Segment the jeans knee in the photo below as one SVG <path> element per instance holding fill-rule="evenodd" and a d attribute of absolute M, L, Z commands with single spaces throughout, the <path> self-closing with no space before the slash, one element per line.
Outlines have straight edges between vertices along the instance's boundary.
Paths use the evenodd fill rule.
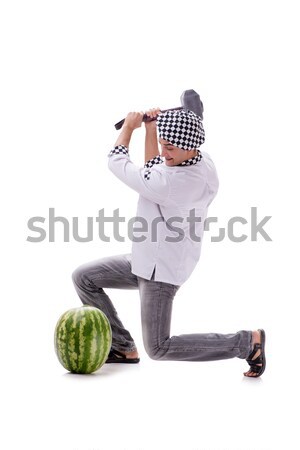
<path fill-rule="evenodd" d="M 159 346 L 151 345 L 148 344 L 144 342 L 144 347 L 147 354 L 152 360 L 157 360 L 161 359 L 162 355 L 162 350 Z"/>
<path fill-rule="evenodd" d="M 160 359 L 160 358 L 157 352 L 155 351 L 153 350 L 155 349 L 145 349 L 147 354 L 152 360 L 156 360 Z"/>
<path fill-rule="evenodd" d="M 79 266 L 73 271 L 71 277 L 72 275 L 72 280 L 75 285 L 79 286 L 83 284 L 83 276 L 84 272 L 81 267 L 82 266 Z"/>

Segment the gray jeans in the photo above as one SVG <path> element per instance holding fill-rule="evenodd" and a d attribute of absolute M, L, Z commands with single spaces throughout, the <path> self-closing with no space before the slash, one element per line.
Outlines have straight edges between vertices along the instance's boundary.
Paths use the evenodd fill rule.
<path fill-rule="evenodd" d="M 123 325 L 109 297 L 105 292 L 103 288 L 130 289 L 139 289 L 141 309 L 142 336 L 145 349 L 149 357 L 156 360 L 199 361 L 207 361 L 225 359 L 236 357 L 244 359 L 251 353 L 252 331 L 242 330 L 232 334 L 207 333 L 185 334 L 170 337 L 170 330 L 173 300 L 180 286 L 157 281 L 144 279 L 131 273 L 131 254 L 123 254 L 104 258 L 81 265 L 73 272 L 72 277 L 75 288 L 83 304 L 96 307 L 103 311 L 109 319 L 112 330 L 112 348 L 121 351 L 131 351 L 136 350 L 136 345 L 130 333 Z"/>

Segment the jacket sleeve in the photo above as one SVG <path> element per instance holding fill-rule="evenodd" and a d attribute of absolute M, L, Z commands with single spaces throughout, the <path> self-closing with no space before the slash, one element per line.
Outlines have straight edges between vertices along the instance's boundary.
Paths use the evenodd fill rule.
<path fill-rule="evenodd" d="M 147 199 L 155 203 L 162 205 L 167 205 L 170 192 L 170 177 L 168 173 L 157 166 L 162 162 L 163 162 L 159 155 L 146 163 L 143 168 L 136 166 L 130 159 L 128 149 L 125 145 L 119 145 L 113 148 L 108 155 L 108 167 L 113 173 L 119 179 L 128 186 Z"/>

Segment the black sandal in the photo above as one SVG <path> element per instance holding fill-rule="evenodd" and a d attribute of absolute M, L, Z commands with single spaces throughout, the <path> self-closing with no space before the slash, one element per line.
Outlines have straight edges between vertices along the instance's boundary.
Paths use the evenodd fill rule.
<path fill-rule="evenodd" d="M 137 358 L 126 358 L 126 356 L 117 350 L 111 349 L 107 359 L 105 363 L 139 363 L 141 359 Z"/>
<path fill-rule="evenodd" d="M 265 332 L 263 329 L 259 329 L 261 337 L 261 343 L 255 343 L 253 349 L 249 355 L 246 359 L 251 368 L 247 371 L 254 372 L 256 375 L 244 375 L 250 378 L 256 378 L 262 375 L 264 371 L 266 366 L 266 362 L 265 351 L 264 352 L 266 338 L 265 336 Z M 256 353 L 258 349 L 261 349 L 261 353 L 254 359 L 252 359 Z M 261 366 L 259 365 L 257 364 L 261 364 Z"/>

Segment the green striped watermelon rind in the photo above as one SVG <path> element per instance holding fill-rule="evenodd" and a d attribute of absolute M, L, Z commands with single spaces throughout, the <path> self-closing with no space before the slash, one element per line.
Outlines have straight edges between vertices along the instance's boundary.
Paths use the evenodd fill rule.
<path fill-rule="evenodd" d="M 56 325 L 54 343 L 57 356 L 64 368 L 73 373 L 89 374 L 101 368 L 108 356 L 112 342 L 112 332 L 110 323 L 107 317 L 100 309 L 86 305 L 68 310 L 60 317 Z"/>

